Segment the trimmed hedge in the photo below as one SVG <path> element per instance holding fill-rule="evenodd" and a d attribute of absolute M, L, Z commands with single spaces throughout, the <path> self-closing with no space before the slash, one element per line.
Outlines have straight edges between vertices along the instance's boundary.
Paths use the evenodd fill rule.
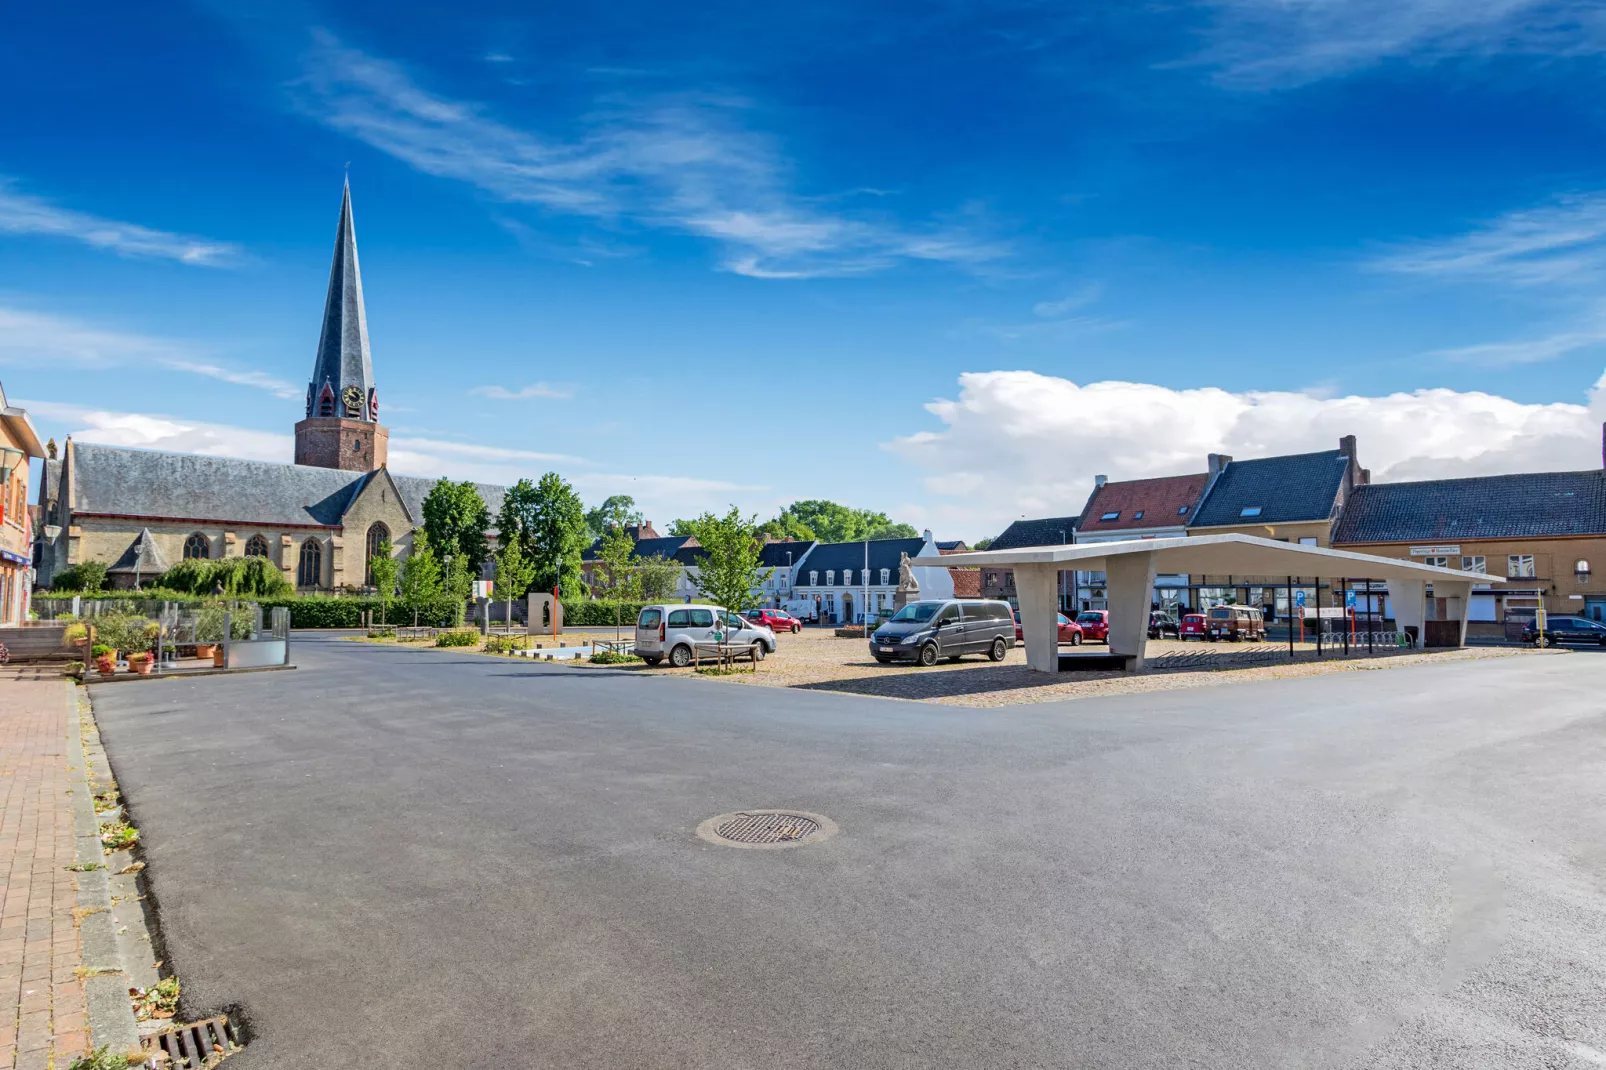
<path fill-rule="evenodd" d="M 266 611 L 281 606 L 290 609 L 292 628 L 358 628 L 363 626 L 362 614 L 373 610 L 375 624 L 379 622 L 382 609 L 380 600 L 372 598 L 320 595 L 260 597 L 239 596 L 236 600 L 259 603 Z M 104 591 L 81 595 L 85 600 L 170 602 L 190 606 L 219 601 L 215 598 L 157 588 L 140 590 Z M 419 626 L 446 627 L 456 624 L 455 607 L 449 603 L 428 606 L 420 610 L 418 620 Z M 397 598 L 391 601 L 384 615 L 385 625 L 412 626 L 413 608 Z M 40 592 L 33 601 L 50 600 L 69 604 L 72 594 Z"/>
<path fill-rule="evenodd" d="M 564 626 L 614 626 L 617 622 L 626 625 L 633 625 L 644 606 L 653 603 L 632 601 L 619 601 L 607 599 L 563 601 Z"/>

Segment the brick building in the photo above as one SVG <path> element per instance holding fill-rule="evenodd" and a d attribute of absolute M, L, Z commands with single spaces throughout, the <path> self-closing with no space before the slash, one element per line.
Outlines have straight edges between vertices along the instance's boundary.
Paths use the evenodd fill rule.
<path fill-rule="evenodd" d="M 0 625 L 15 625 L 26 619 L 30 593 L 28 578 L 32 562 L 33 514 L 28 505 L 30 459 L 45 459 L 46 453 L 25 410 L 9 405 L 0 386 Z"/>

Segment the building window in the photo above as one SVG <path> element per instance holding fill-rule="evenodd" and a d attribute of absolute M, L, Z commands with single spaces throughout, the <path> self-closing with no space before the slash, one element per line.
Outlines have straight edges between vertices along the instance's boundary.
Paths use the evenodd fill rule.
<path fill-rule="evenodd" d="M 183 546 L 183 558 L 188 559 L 208 559 L 210 555 L 210 542 L 204 534 L 194 533 L 187 537 Z"/>
<path fill-rule="evenodd" d="M 260 557 L 265 558 L 269 556 L 269 543 L 265 536 L 258 534 L 247 540 L 243 556 L 250 557 Z"/>
<path fill-rule="evenodd" d="M 1106 522 L 1118 520 L 1120 516 L 1120 512 L 1118 511 L 1109 512 L 1103 513 L 1100 518 L 1100 522 Z"/>
<path fill-rule="evenodd" d="M 890 570 L 886 568 L 881 568 L 880 573 L 880 585 L 887 585 L 890 581 Z"/>
<path fill-rule="evenodd" d="M 1188 512 L 1189 507 L 1188 505 L 1184 505 L 1179 507 L 1177 512 L 1179 516 L 1184 515 Z"/>
<path fill-rule="evenodd" d="M 814 586 L 818 584 L 818 571 L 811 570 L 809 574 L 809 585 Z"/>
<path fill-rule="evenodd" d="M 1261 515 L 1262 507 L 1258 506 L 1246 506 L 1241 509 L 1240 514 L 1241 517 L 1257 517 Z"/>
<path fill-rule="evenodd" d="M 998 585 L 998 574 L 995 572 L 989 572 L 985 574 L 985 586 L 994 587 Z"/>
<path fill-rule="evenodd" d="M 308 538 L 302 544 L 299 555 L 297 578 L 298 587 L 314 588 L 320 586 L 322 573 L 321 562 L 322 555 L 320 542 L 314 538 Z"/>
<path fill-rule="evenodd" d="M 1134 520 L 1138 520 L 1144 518 L 1144 510 L 1139 510 L 1134 513 L 1133 518 Z"/>
<path fill-rule="evenodd" d="M 1482 572 L 1486 572 L 1486 557 L 1481 555 L 1475 556 L 1462 556 L 1460 568 L 1464 571 Z"/>
<path fill-rule="evenodd" d="M 1591 574 L 1591 567 L 1588 560 L 1580 559 L 1575 562 L 1575 577 L 1580 584 L 1588 584 Z"/>
<path fill-rule="evenodd" d="M 832 585 L 835 581 L 835 570 L 827 570 L 826 575 L 826 585 Z"/>
<path fill-rule="evenodd" d="M 368 529 L 366 539 L 366 556 L 365 585 L 374 586 L 374 579 L 372 571 L 372 562 L 377 558 L 390 555 L 390 534 L 387 526 L 381 522 L 376 522 Z"/>
<path fill-rule="evenodd" d="M 1449 558 L 1445 556 L 1429 556 L 1422 559 L 1422 563 L 1428 566 L 1445 568 L 1449 568 Z"/>
<path fill-rule="evenodd" d="M 1535 563 L 1533 555 L 1508 555 L 1508 578 L 1536 578 Z"/>
<path fill-rule="evenodd" d="M 1298 545 L 1311 546 L 1316 546 L 1319 540 L 1315 537 L 1300 537 L 1298 541 Z"/>

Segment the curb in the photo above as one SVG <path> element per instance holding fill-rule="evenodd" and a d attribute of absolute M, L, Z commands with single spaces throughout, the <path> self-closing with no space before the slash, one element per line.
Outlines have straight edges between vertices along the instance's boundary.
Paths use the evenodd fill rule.
<path fill-rule="evenodd" d="M 139 1031 L 127 992 L 132 983 L 119 944 L 109 868 L 103 868 L 76 873 L 86 1005 L 92 1048 L 108 1047 L 111 1051 L 132 1053 L 140 1050 Z M 68 681 L 64 699 L 68 706 L 69 743 L 67 750 L 77 864 L 108 866 L 108 857 L 102 849 L 89 776 L 89 761 L 85 739 L 84 707 L 77 686 Z M 108 774 L 97 770 L 97 777 L 109 780 Z"/>

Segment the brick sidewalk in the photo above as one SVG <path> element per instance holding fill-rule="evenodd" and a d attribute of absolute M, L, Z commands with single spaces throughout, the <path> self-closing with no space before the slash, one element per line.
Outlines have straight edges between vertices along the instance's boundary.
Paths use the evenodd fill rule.
<path fill-rule="evenodd" d="M 62 677 L 0 671 L 0 904 L 0 1070 L 64 1069 L 87 1049 L 88 1034 L 84 989 L 75 972 L 83 962 L 74 915 L 76 900 L 74 873 L 65 868 L 73 863 L 75 843 L 68 772 L 68 691 Z"/>

